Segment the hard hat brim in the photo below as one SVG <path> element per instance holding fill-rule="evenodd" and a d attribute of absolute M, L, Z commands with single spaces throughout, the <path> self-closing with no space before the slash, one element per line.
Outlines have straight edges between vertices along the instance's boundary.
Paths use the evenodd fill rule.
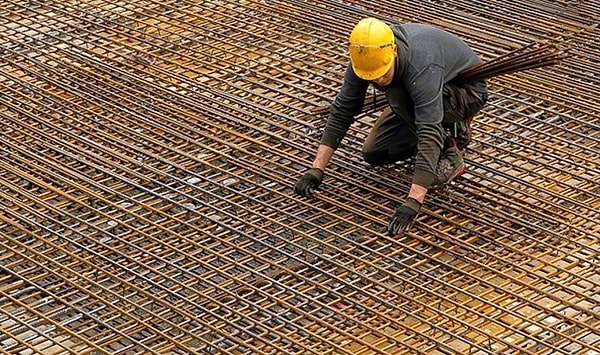
<path fill-rule="evenodd" d="M 355 74 L 360 78 L 364 80 L 370 81 L 375 80 L 381 77 L 387 73 L 391 68 L 393 64 L 393 57 L 389 60 L 387 64 L 379 67 L 375 70 L 371 71 L 359 70 L 352 62 L 352 67 Z"/>

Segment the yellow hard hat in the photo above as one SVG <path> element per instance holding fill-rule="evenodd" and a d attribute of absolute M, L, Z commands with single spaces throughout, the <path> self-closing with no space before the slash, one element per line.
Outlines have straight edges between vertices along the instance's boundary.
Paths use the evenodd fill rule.
<path fill-rule="evenodd" d="M 365 80 L 373 80 L 382 76 L 390 69 L 393 64 L 394 58 L 394 37 L 391 27 L 376 18 L 364 18 L 356 24 L 349 37 L 349 51 L 352 67 L 357 76 Z"/>

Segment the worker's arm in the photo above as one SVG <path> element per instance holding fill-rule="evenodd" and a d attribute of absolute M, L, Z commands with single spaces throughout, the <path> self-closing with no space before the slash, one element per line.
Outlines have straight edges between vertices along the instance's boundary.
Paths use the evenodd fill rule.
<path fill-rule="evenodd" d="M 351 65 L 348 65 L 346 70 L 342 87 L 330 107 L 330 112 L 328 120 L 322 135 L 315 159 L 312 166 L 308 171 L 304 173 L 294 186 L 295 194 L 305 197 L 311 196 L 316 189 L 320 186 L 327 166 L 334 152 L 337 148 L 346 134 L 356 115 L 361 112 L 369 82 L 358 78 L 353 71 Z"/>
<path fill-rule="evenodd" d="M 415 105 L 415 123 L 418 142 L 415 166 L 415 172 L 409 193 L 404 202 L 395 212 L 389 222 L 387 230 L 389 235 L 395 235 L 411 229 L 418 215 L 429 188 L 434 180 L 434 174 L 443 144 L 444 133 L 441 123 L 443 116 L 443 102 L 442 98 L 443 76 L 443 69 L 437 65 L 429 65 L 422 70 L 413 81 L 415 83 L 409 90 L 411 96 Z"/>
<path fill-rule="evenodd" d="M 334 148 L 331 147 L 324 144 L 320 144 L 318 148 L 316 156 L 312 166 L 313 168 L 317 168 L 323 171 L 325 171 L 326 168 L 334 152 Z"/>
<path fill-rule="evenodd" d="M 422 204 L 426 195 L 428 191 L 428 188 L 412 183 L 408 196 L 410 198 L 412 198 Z"/>

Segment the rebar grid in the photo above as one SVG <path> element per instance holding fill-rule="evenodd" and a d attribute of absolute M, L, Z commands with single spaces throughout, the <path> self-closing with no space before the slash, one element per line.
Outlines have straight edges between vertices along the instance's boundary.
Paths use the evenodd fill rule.
<path fill-rule="evenodd" d="M 597 3 L 561 1 L 456 1 L 408 2 L 268 1 L 6 1 L 0 10 L 0 115 L 3 123 L 0 165 L 0 231 L 0 352 L 8 354 L 152 353 L 157 354 L 398 354 L 597 354 L 600 346 L 599 238 L 598 137 L 600 57 Z M 322 113 L 341 82 L 346 61 L 345 39 L 355 20 L 371 14 L 387 20 L 429 22 L 462 35 L 485 60 L 535 41 L 561 40 L 573 56 L 558 66 L 491 79 L 489 104 L 475 122 L 475 141 L 467 155 L 468 173 L 446 190 L 430 194 L 414 230 L 402 236 L 389 237 L 380 231 L 407 191 L 411 176 L 404 166 L 373 170 L 360 160 L 361 145 L 378 112 L 368 104 L 335 156 L 319 194 L 312 200 L 293 197 L 291 185 L 311 162 L 325 117 Z"/>

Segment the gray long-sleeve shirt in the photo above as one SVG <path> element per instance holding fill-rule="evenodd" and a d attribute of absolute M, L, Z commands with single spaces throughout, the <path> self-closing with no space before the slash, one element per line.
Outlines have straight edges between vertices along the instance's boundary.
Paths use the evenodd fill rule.
<path fill-rule="evenodd" d="M 404 24 L 393 27 L 397 49 L 396 67 L 393 80 L 389 86 L 378 89 L 385 91 L 388 103 L 399 118 L 404 120 L 416 130 L 418 141 L 415 171 L 413 183 L 426 187 L 432 184 L 435 169 L 443 143 L 443 129 L 441 123 L 444 115 L 442 90 L 444 84 L 456 77 L 463 70 L 482 62 L 475 53 L 458 37 L 440 29 L 424 24 Z M 361 112 L 368 87 L 371 82 L 360 79 L 348 64 L 342 86 L 331 106 L 331 112 L 320 143 L 336 149 L 356 116 Z"/>

